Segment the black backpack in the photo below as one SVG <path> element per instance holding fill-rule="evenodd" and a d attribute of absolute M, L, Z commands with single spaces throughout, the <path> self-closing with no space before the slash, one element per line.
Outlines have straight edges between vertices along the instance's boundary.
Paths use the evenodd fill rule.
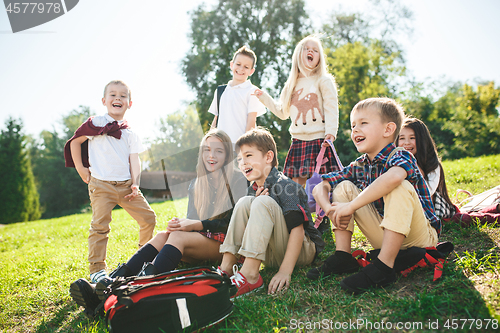
<path fill-rule="evenodd" d="M 233 310 L 234 305 L 229 297 L 237 292 L 227 275 L 221 276 L 210 267 L 197 267 L 197 268 L 178 270 L 153 276 L 120 278 L 114 281 L 110 287 L 109 295 L 104 306 L 110 331 L 115 333 L 134 332 L 189 332 L 214 325 L 228 316 Z"/>
<path fill-rule="evenodd" d="M 218 114 L 216 123 L 216 127 L 218 126 L 218 122 L 221 114 L 220 109 L 220 101 L 221 97 L 227 86 L 228 85 L 221 85 L 217 87 L 217 110 Z"/>

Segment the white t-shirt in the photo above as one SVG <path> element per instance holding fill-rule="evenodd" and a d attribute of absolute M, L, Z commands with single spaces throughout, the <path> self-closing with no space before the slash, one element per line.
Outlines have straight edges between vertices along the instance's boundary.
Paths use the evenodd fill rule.
<path fill-rule="evenodd" d="M 440 177 L 440 171 L 439 166 L 434 170 L 432 171 L 427 174 L 427 183 L 431 196 L 436 192 L 439 183 Z"/>
<path fill-rule="evenodd" d="M 240 136 L 244 134 L 246 130 L 248 113 L 257 113 L 257 117 L 265 113 L 266 111 L 265 107 L 256 96 L 252 95 L 257 87 L 251 84 L 250 80 L 248 80 L 243 83 L 232 87 L 228 84 L 220 99 L 220 109 L 222 110 L 221 115 L 218 119 L 218 123 L 217 127 L 228 134 L 233 144 L 235 143 Z M 215 91 L 214 98 L 208 111 L 213 114 L 218 116 L 219 114 L 217 107 L 217 91 Z"/>
<path fill-rule="evenodd" d="M 123 181 L 131 179 L 129 156 L 134 153 L 140 153 L 145 150 L 140 141 L 139 136 L 129 128 L 121 130 L 122 134 L 120 140 L 106 134 L 95 136 L 88 136 L 89 156 L 90 171 L 92 176 L 100 180 L 111 181 Z M 92 124 L 98 127 L 102 127 L 109 123 L 116 121 L 110 116 L 106 114 L 102 116 L 95 116 L 92 120 Z"/>

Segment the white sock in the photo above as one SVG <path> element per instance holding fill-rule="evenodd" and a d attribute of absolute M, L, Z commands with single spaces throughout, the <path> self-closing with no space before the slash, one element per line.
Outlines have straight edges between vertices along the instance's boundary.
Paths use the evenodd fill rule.
<path fill-rule="evenodd" d="M 109 276 L 107 274 L 105 270 L 106 269 L 103 269 L 99 271 L 94 273 L 90 274 L 91 283 L 96 283 L 100 281 L 102 279 Z"/>

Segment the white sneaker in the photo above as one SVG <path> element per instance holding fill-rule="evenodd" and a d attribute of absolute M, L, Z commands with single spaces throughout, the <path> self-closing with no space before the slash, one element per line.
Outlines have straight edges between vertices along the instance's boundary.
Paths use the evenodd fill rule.
<path fill-rule="evenodd" d="M 105 269 L 103 269 L 99 271 L 91 274 L 90 273 L 90 277 L 91 283 L 97 283 L 104 278 L 109 277 L 106 272 Z"/>

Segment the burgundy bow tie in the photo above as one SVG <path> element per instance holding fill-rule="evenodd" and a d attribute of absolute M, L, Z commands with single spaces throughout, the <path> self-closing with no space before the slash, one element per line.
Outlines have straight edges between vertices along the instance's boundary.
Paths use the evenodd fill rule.
<path fill-rule="evenodd" d="M 112 136 L 118 139 L 120 139 L 122 134 L 121 129 L 129 128 L 128 127 L 128 125 L 126 121 L 124 121 L 120 124 L 119 125 L 117 121 L 113 121 L 113 122 L 107 124 L 99 130 L 98 135 L 101 135 L 106 134 L 110 136 Z"/>

